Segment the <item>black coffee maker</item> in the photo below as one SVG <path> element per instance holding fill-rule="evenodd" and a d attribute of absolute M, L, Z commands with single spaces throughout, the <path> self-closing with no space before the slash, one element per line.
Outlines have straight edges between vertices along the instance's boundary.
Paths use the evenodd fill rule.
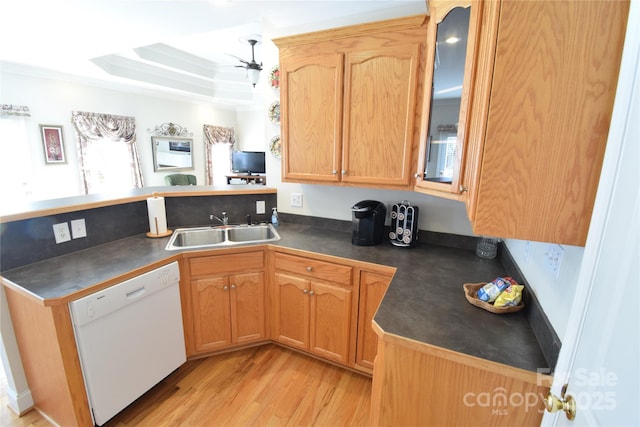
<path fill-rule="evenodd" d="M 369 246 L 376 245 L 382 242 L 384 233 L 384 226 L 386 214 L 386 205 L 380 202 L 371 200 L 365 200 L 357 203 L 351 208 L 353 217 L 352 222 L 352 244 L 360 246 Z"/>

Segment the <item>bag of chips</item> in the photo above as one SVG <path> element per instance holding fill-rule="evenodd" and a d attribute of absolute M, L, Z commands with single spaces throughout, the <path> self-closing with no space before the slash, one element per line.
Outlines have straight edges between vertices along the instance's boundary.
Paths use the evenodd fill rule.
<path fill-rule="evenodd" d="M 508 286 L 518 284 L 510 277 L 505 277 L 503 278 L 499 277 L 492 281 L 488 283 L 478 290 L 477 293 L 478 298 L 482 301 L 491 303 L 491 302 L 495 301 L 502 291 L 504 291 Z"/>
<path fill-rule="evenodd" d="M 494 307 L 506 307 L 517 306 L 520 302 L 522 298 L 522 291 L 525 286 L 514 284 L 506 288 L 497 298 L 494 303 Z"/>

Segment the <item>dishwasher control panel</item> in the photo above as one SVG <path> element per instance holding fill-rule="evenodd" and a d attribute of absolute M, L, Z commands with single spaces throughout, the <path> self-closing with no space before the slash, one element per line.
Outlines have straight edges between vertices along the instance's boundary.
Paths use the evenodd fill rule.
<path fill-rule="evenodd" d="M 140 298 L 151 294 L 179 282 L 180 276 L 178 263 L 174 262 L 150 271 L 77 300 L 70 303 L 71 315 L 75 326 L 81 326 L 113 312 L 136 301 Z"/>

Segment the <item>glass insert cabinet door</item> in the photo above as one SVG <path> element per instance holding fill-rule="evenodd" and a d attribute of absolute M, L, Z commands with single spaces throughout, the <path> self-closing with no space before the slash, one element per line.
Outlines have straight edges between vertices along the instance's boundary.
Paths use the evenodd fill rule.
<path fill-rule="evenodd" d="M 430 5 L 432 12 L 429 31 L 430 39 L 435 41 L 427 47 L 428 68 L 433 72 L 426 77 L 426 84 L 431 86 L 431 96 L 424 106 L 426 121 L 422 127 L 421 139 L 422 143 L 416 185 L 418 190 L 425 189 L 447 193 L 458 193 L 461 173 L 461 162 L 464 151 L 465 129 L 470 81 L 470 61 L 473 56 L 473 37 L 469 37 L 473 18 L 471 1 L 451 2 L 431 1 Z"/>

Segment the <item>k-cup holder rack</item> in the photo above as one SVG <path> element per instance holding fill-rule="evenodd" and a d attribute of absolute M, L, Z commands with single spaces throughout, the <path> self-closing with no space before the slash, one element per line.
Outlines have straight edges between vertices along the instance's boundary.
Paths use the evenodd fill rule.
<path fill-rule="evenodd" d="M 389 234 L 390 241 L 393 245 L 401 247 L 410 247 L 414 246 L 418 238 L 418 221 L 419 207 L 413 206 L 406 200 L 393 205 L 391 211 L 391 226 Z"/>

